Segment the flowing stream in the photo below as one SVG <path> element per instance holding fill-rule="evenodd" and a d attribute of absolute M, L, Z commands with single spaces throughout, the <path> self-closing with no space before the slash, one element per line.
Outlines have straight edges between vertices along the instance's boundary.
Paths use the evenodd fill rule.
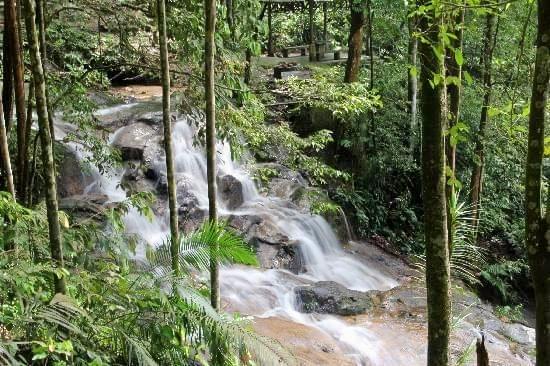
<path fill-rule="evenodd" d="M 322 217 L 301 212 L 289 206 L 284 197 L 271 197 L 260 194 L 252 178 L 243 166 L 232 160 L 228 144 L 220 143 L 217 147 L 218 176 L 230 174 L 239 180 L 242 185 L 244 202 L 237 210 L 229 210 L 220 198 L 220 216 L 235 215 L 256 215 L 274 224 L 281 233 L 298 242 L 306 272 L 298 275 L 285 270 L 266 270 L 237 266 L 222 267 L 220 278 L 223 303 L 232 311 L 261 318 L 275 317 L 312 327 L 334 339 L 357 365 L 389 366 L 411 365 L 411 357 L 389 349 L 368 327 L 353 325 L 338 316 L 298 313 L 293 289 L 298 285 L 324 280 L 335 281 L 350 289 L 363 291 L 370 290 L 387 290 L 397 285 L 396 281 L 367 266 L 343 250 L 333 230 Z M 184 178 L 189 191 L 197 197 L 201 208 L 208 209 L 206 170 L 206 161 L 203 149 L 194 144 L 195 129 L 192 125 L 189 116 L 182 116 L 173 124 L 173 142 L 175 153 L 175 166 L 179 179 Z M 137 234 L 154 246 L 162 242 L 169 234 L 168 212 L 149 221 L 135 210 L 131 210 L 124 218 L 128 232 Z M 95 170 L 93 174 L 95 181 L 86 188 L 86 193 L 101 193 L 107 195 L 110 201 L 120 201 L 127 196 L 120 185 L 124 169 L 118 169 L 104 175 Z M 139 106 L 139 103 L 98 110 L 97 116 L 110 115 Z M 69 143 L 82 160 L 88 153 L 76 143 Z M 155 164 L 159 170 L 164 170 L 165 164 L 163 154 Z M 119 130 L 110 136 L 112 143 Z M 144 253 L 143 248 L 137 256 Z"/>

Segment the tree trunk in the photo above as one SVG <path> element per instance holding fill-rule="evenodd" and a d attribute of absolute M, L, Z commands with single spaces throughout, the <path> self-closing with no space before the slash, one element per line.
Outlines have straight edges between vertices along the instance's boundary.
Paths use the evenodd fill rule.
<path fill-rule="evenodd" d="M 353 0 L 350 0 L 350 9 L 351 13 L 350 32 L 348 42 L 348 53 L 344 79 L 344 82 L 348 83 L 355 82 L 358 80 L 361 63 L 362 35 L 362 31 L 366 20 L 363 0 L 359 4 Z"/>
<path fill-rule="evenodd" d="M 32 126 L 32 117 L 34 94 L 34 82 L 32 77 L 29 82 L 29 86 L 27 102 L 26 123 L 25 137 L 27 153 L 30 147 L 30 143 Z M 27 203 L 30 208 L 29 198 L 30 174 L 30 160 L 27 155 L 27 159 L 25 159 L 23 167 L 23 173 L 25 181 L 24 190 L 23 192 L 20 192 L 23 202 Z"/>
<path fill-rule="evenodd" d="M 206 143 L 207 165 L 208 196 L 209 202 L 209 219 L 212 223 L 217 221 L 217 209 L 216 194 L 217 190 L 216 173 L 216 134 L 215 119 L 216 115 L 215 104 L 215 92 L 214 88 L 215 74 L 215 67 L 214 63 L 215 51 L 215 42 L 216 4 L 215 0 L 204 0 L 205 14 L 205 80 L 206 124 Z M 215 309 L 219 309 L 220 305 L 219 280 L 219 266 L 217 258 L 213 255 L 210 262 L 211 272 L 211 304 Z M 217 251 L 217 248 L 212 248 L 213 252 Z"/>
<path fill-rule="evenodd" d="M 20 40 L 19 27 L 17 23 L 17 12 L 15 0 L 6 0 L 4 6 L 8 7 L 8 18 L 5 24 L 5 35 L 9 38 L 10 46 L 12 53 L 12 63 L 15 91 L 15 98 L 17 126 L 17 186 L 20 193 L 25 191 L 24 167 L 24 163 L 27 158 L 27 151 L 25 137 L 26 109 L 25 100 L 24 77 L 24 68 L 22 56 L 22 50 L 20 46 Z"/>
<path fill-rule="evenodd" d="M 36 0 L 36 21 L 38 26 L 39 34 L 40 50 L 43 64 L 45 64 L 47 60 L 46 40 L 45 19 L 44 13 L 45 3 L 46 0 Z"/>
<path fill-rule="evenodd" d="M 420 44 L 421 78 L 422 86 L 421 91 L 422 125 L 423 138 L 422 145 L 422 168 L 424 212 L 424 228 L 426 252 L 426 276 L 428 315 L 428 366 L 447 366 L 449 362 L 449 343 L 451 310 L 450 293 L 450 277 L 449 250 L 447 240 L 445 158 L 444 133 L 447 117 L 445 87 L 444 83 L 430 84 L 434 74 L 444 75 L 444 63 L 437 58 L 432 48 L 444 49 L 439 40 L 438 30 L 442 23 L 441 15 L 432 10 L 428 10 L 426 14 L 420 18 L 420 29 L 427 41 Z"/>
<path fill-rule="evenodd" d="M 490 366 L 488 354 L 485 344 L 485 338 L 483 334 L 482 334 L 481 338 L 476 341 L 477 366 Z"/>
<path fill-rule="evenodd" d="M 235 37 L 234 30 L 235 32 L 234 25 L 234 9 L 233 0 L 225 0 L 226 10 L 227 14 L 226 15 L 226 20 L 231 34 L 231 38 L 233 41 Z"/>
<path fill-rule="evenodd" d="M 244 84 L 249 85 L 251 80 L 252 64 L 252 50 L 249 48 L 246 49 L 245 57 L 246 65 L 245 63 L 244 78 Z"/>
<path fill-rule="evenodd" d="M 417 65 L 418 51 L 418 39 L 415 34 L 417 31 L 417 21 L 415 16 L 408 16 L 408 28 L 409 32 L 408 49 L 408 61 L 410 66 L 414 72 L 408 71 L 408 110 L 410 121 L 409 145 L 411 153 L 414 155 L 416 144 L 419 139 L 415 138 L 419 133 L 417 123 L 417 106 L 418 84 L 418 79 L 417 75 L 418 69 Z M 414 0 L 409 6 L 409 13 L 416 10 L 416 1 Z"/>
<path fill-rule="evenodd" d="M 308 0 L 309 20 L 309 35 L 310 39 L 309 50 L 309 61 L 311 62 L 315 60 L 316 53 L 315 34 L 315 26 L 314 22 L 315 16 L 314 18 L 315 12 L 315 4 L 314 0 Z"/>
<path fill-rule="evenodd" d="M 273 3 L 269 2 L 268 4 L 267 2 L 268 22 L 268 35 L 267 50 L 269 58 L 274 56 L 273 32 L 272 25 L 272 13 Z"/>
<path fill-rule="evenodd" d="M 6 131 L 6 126 L 4 122 L 2 107 L 2 102 L 0 99 L 0 152 L 2 159 L 2 165 L 6 178 L 6 186 L 8 191 L 12 196 L 15 201 L 15 191 L 11 166 L 8 141 Z"/>
<path fill-rule="evenodd" d="M 369 89 L 372 93 L 374 89 L 374 65 L 373 40 L 373 23 L 374 13 L 372 8 L 372 4 L 371 0 L 367 0 L 366 5 L 368 25 L 367 30 L 368 39 L 369 59 Z M 372 145 L 372 149 L 376 152 L 376 136 L 374 114 L 374 110 L 371 108 L 368 113 L 370 127 L 370 132 Z"/>
<path fill-rule="evenodd" d="M 46 98 L 46 90 L 44 72 L 39 47 L 38 35 L 36 30 L 34 4 L 31 0 L 24 0 L 24 10 L 26 27 L 29 39 L 29 49 L 33 78 L 35 86 L 36 109 L 38 117 L 39 131 L 41 143 L 42 159 L 46 188 L 46 203 L 49 232 L 50 249 L 53 265 L 59 269 L 64 268 L 62 245 L 59 221 L 55 171 L 51 136 L 50 131 Z M 66 293 L 66 288 L 65 277 L 53 277 L 55 293 Z"/>
<path fill-rule="evenodd" d="M 474 159 L 470 184 L 470 202 L 472 206 L 472 211 L 474 231 L 475 235 L 477 235 L 482 189 L 484 164 L 485 157 L 484 150 L 486 130 L 488 119 L 488 111 L 491 99 L 492 89 L 492 67 L 493 47 L 496 34 L 496 16 L 493 12 L 487 13 L 484 41 L 483 64 L 482 77 L 484 92 L 479 128 L 476 138 L 476 144 L 474 152 Z"/>
<path fill-rule="evenodd" d="M 446 71 L 447 77 L 452 77 L 455 79 L 453 83 L 449 83 L 447 87 L 447 92 L 449 104 L 448 123 L 447 130 L 451 131 L 458 122 L 461 96 L 462 65 L 457 62 L 456 57 L 457 51 L 462 54 L 463 38 L 463 28 L 465 12 L 465 8 L 462 8 L 458 15 L 454 16 L 452 20 L 453 32 L 457 39 L 450 39 L 452 49 L 447 50 L 446 65 Z M 454 240 L 453 218 L 451 204 L 455 205 L 455 183 L 446 185 L 447 213 L 448 240 L 451 254 Z M 446 148 L 446 155 L 448 172 L 450 172 L 450 179 L 456 180 L 456 145 L 452 140 L 450 132 L 446 138 L 445 144 Z"/>
<path fill-rule="evenodd" d="M 11 46 L 10 38 L 7 31 L 7 26 L 3 27 L 5 29 L 3 37 L 3 76 L 2 83 L 3 81 L 2 97 L 4 117 L 6 128 L 6 132 L 9 133 L 12 123 L 13 101 L 13 53 L 14 51 Z M 4 6 L 4 21 L 5 25 L 10 23 L 10 12 L 8 6 Z"/>
<path fill-rule="evenodd" d="M 544 152 L 545 124 L 545 112 L 547 105 L 548 92 L 550 77 L 550 3 L 545 0 L 538 0 L 538 21 L 537 48 L 530 106 L 528 148 L 526 167 L 525 196 L 526 222 L 525 220 L 527 250 L 530 263 L 535 292 L 536 308 L 536 361 L 538 366 L 550 365 L 550 203 L 546 208 L 546 218 L 543 217 L 542 188 L 542 171 Z"/>
<path fill-rule="evenodd" d="M 179 275 L 179 238 L 178 219 L 176 189 L 173 148 L 172 139 L 172 132 L 170 108 L 170 75 L 168 55 L 165 0 L 157 0 L 157 15 L 159 36 L 161 69 L 162 93 L 163 124 L 164 134 L 164 145 L 166 162 L 170 223 L 171 239 L 170 249 L 172 266 L 172 270 L 176 276 Z"/>

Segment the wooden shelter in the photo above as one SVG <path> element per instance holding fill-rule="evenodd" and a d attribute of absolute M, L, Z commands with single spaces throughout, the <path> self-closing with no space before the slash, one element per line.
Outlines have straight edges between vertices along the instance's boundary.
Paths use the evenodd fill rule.
<path fill-rule="evenodd" d="M 319 58 L 318 54 L 321 52 L 321 48 L 325 48 L 327 44 L 327 4 L 333 0 L 260 0 L 260 2 L 264 4 L 261 12 L 260 19 L 264 18 L 266 12 L 267 12 L 268 24 L 268 41 L 267 46 L 268 56 L 274 56 L 274 49 L 272 19 L 273 13 L 278 12 L 282 13 L 287 12 L 304 11 L 307 7 L 309 14 L 309 58 L 312 62 L 316 56 Z M 315 27 L 314 20 L 316 8 L 318 8 L 322 6 L 323 16 L 323 37 L 322 42 L 318 41 L 315 36 Z M 294 48 L 300 48 L 300 46 Z"/>

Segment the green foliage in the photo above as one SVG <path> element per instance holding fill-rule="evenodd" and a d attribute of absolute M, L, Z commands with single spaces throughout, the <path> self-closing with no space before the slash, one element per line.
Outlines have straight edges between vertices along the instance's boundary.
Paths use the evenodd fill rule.
<path fill-rule="evenodd" d="M 192 273 L 208 268 L 210 254 L 222 261 L 236 261 L 247 264 L 257 264 L 256 258 L 242 240 L 221 224 L 206 223 L 196 232 L 182 238 L 180 257 L 185 267 L 184 275 L 175 277 L 165 264 L 166 250 L 161 247 L 156 251 L 150 263 L 145 265 L 128 257 L 117 245 L 125 237 L 118 222 L 131 207 L 135 207 L 145 215 L 151 215 L 145 204 L 151 201 L 148 195 L 143 194 L 125 201 L 108 213 L 106 217 L 113 230 L 101 231 L 81 223 L 63 228 L 64 238 L 75 241 L 68 250 L 68 257 L 86 255 L 86 248 L 93 261 L 73 260 L 62 270 L 51 267 L 48 256 L 35 253 L 47 253 L 48 243 L 43 238 L 45 212 L 25 209 L 8 199 L 9 195 L 3 191 L 0 195 L 0 214 L 13 222 L 9 227 L 3 226 L 2 238 L 7 228 L 19 234 L 27 231 L 28 244 L 19 242 L 13 251 L 0 252 L 0 323 L 3 327 L 0 342 L 0 360 L 11 365 L 27 364 L 86 365 L 179 365 L 195 360 L 201 363 L 210 362 L 209 350 L 215 350 L 218 360 L 224 364 L 248 364 L 240 358 L 244 349 L 249 358 L 265 364 L 293 364 L 294 360 L 278 343 L 256 335 L 251 331 L 246 319 L 231 318 L 212 309 L 202 293 L 206 286 Z M 51 276 L 67 276 L 68 296 L 52 293 Z M 112 243 L 101 250 L 93 245 L 99 237 Z M 91 230 L 94 234 L 84 235 L 76 233 L 83 230 Z M 218 244 L 219 249 L 212 253 L 212 243 Z"/>
<path fill-rule="evenodd" d="M 514 302 L 518 300 L 517 293 L 514 289 L 513 286 L 517 280 L 521 278 L 520 276 L 529 270 L 527 264 L 522 260 L 508 260 L 499 263 L 488 265 L 481 273 L 481 278 L 493 288 L 497 290 L 497 294 L 504 303 Z"/>
<path fill-rule="evenodd" d="M 332 139 L 330 132 L 326 130 L 322 130 L 304 138 L 293 132 L 289 124 L 284 122 L 268 125 L 264 125 L 265 108 L 258 98 L 251 96 L 241 108 L 228 104 L 218 113 L 218 118 L 224 122 L 219 131 L 220 137 L 229 140 L 234 148 L 233 154 L 239 156 L 245 151 L 249 151 L 268 160 L 272 159 L 277 160 L 290 168 L 304 172 L 312 183 L 322 185 L 332 181 L 349 179 L 349 175 L 325 163 L 313 154 L 321 151 Z"/>
<path fill-rule="evenodd" d="M 304 80 L 295 78 L 290 78 L 280 82 L 283 88 L 285 88 L 293 98 L 302 101 L 301 105 L 314 108 L 317 108 L 330 113 L 338 120 L 351 126 L 358 123 L 358 119 L 369 111 L 382 107 L 380 96 L 370 91 L 367 84 L 362 82 L 354 83 L 342 83 L 343 74 L 341 68 L 320 68 L 314 69 L 313 78 Z"/>
<path fill-rule="evenodd" d="M 523 313 L 523 304 L 518 304 L 514 306 L 504 305 L 506 306 L 495 306 L 495 314 L 503 320 L 511 322 L 520 322 L 524 320 Z"/>

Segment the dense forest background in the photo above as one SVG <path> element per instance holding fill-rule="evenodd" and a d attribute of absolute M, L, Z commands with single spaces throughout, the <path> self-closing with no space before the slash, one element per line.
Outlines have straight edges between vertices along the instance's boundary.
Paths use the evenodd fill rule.
<path fill-rule="evenodd" d="M 269 182 L 292 171 L 304 178 L 307 187 L 294 192 L 292 199 L 305 205 L 312 214 L 324 216 L 344 240 L 376 245 L 427 275 L 429 324 L 428 364 L 450 365 L 447 346 L 434 333 L 439 326 L 449 338 L 451 283 L 467 289 L 492 304 L 499 318 L 532 325 L 537 321 L 537 365 L 549 365 L 550 263 L 544 212 L 549 149 L 543 123 L 550 113 L 546 103 L 550 62 L 550 5 L 547 0 L 453 0 L 445 1 L 335 0 L 327 3 L 297 2 L 291 12 L 286 5 L 272 4 L 254 0 L 196 1 L 4 0 L 3 5 L 2 99 L 0 219 L 2 223 L 0 266 L 0 363 L 74 365 L 163 364 L 293 364 L 293 356 L 279 343 L 254 333 L 244 316 L 220 313 L 219 264 L 235 263 L 258 266 L 258 260 L 243 236 L 231 229 L 217 204 L 216 141 L 228 141 L 234 160 L 257 167 L 249 170 L 262 192 L 269 192 Z M 130 152 L 111 146 L 104 118 L 94 113 L 101 107 L 134 102 L 141 96 L 126 96 L 133 85 L 162 85 L 162 139 L 166 161 L 166 184 L 145 190 L 130 179 L 122 180 L 128 196 L 117 202 L 68 202 L 68 177 L 91 167 L 104 174 L 128 165 Z M 181 218 L 172 148 L 172 112 L 196 114 L 196 145 L 206 147 L 209 219 L 191 229 Z M 147 261 L 134 260 L 144 242 L 125 230 L 125 217 L 132 211 L 152 219 L 160 195 L 166 196 L 171 232 L 156 249 L 147 245 Z M 312 36 L 322 40 L 327 55 L 342 54 L 343 62 L 309 62 L 306 57 L 282 57 L 291 46 L 311 47 Z M 89 151 L 80 161 L 69 162 L 67 144 L 79 143 Z M 296 72 L 299 77 L 273 79 L 274 65 Z M 57 136 L 64 121 L 74 126 L 70 132 Z M 211 272 L 208 279 L 196 273 Z M 318 7 L 313 15 L 307 6 Z"/>

